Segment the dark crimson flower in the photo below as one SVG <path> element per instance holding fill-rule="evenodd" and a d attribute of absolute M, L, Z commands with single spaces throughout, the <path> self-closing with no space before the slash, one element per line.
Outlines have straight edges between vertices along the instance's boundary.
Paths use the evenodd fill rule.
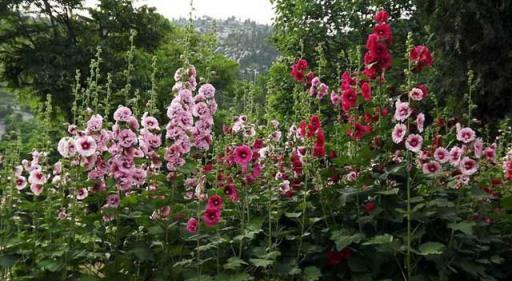
<path fill-rule="evenodd" d="M 409 55 L 410 60 L 414 62 L 415 64 L 415 70 L 419 72 L 420 71 L 425 67 L 432 67 L 433 62 L 431 54 L 429 50 L 426 46 L 422 45 L 418 45 L 412 48 Z"/>
<path fill-rule="evenodd" d="M 352 250 L 350 248 L 346 248 L 338 252 L 333 250 L 327 252 L 326 257 L 326 265 L 329 266 L 334 266 L 345 261 L 349 259 L 353 254 Z"/>
<path fill-rule="evenodd" d="M 314 132 L 315 132 L 321 127 L 321 123 L 319 117 L 315 114 L 316 115 L 312 115 L 310 119 L 310 123 Z"/>
<path fill-rule="evenodd" d="M 230 183 L 224 187 L 224 192 L 229 198 L 232 202 L 237 202 L 238 200 L 238 193 L 235 185 L 233 184 L 235 183 Z"/>
<path fill-rule="evenodd" d="M 344 112 L 348 111 L 352 108 L 356 106 L 357 96 L 357 95 L 354 89 L 350 87 L 348 88 L 343 90 L 342 93 L 342 108 Z"/>
<path fill-rule="evenodd" d="M 377 206 L 375 202 L 376 201 L 371 200 L 364 203 L 362 207 L 364 212 L 369 215 L 375 210 Z"/>
<path fill-rule="evenodd" d="M 211 172 L 213 169 L 213 164 L 211 163 L 207 163 L 207 164 L 203 166 L 203 173 L 207 174 Z"/>
<path fill-rule="evenodd" d="M 365 125 L 367 126 L 357 123 L 355 123 L 353 128 L 348 132 L 348 136 L 354 140 L 358 140 L 357 141 L 361 140 L 364 136 L 372 131 L 372 127 L 368 125 Z"/>

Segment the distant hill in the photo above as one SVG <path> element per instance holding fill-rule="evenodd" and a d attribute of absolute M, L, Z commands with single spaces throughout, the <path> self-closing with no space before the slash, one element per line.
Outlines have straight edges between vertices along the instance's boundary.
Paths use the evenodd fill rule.
<path fill-rule="evenodd" d="M 197 30 L 202 33 L 217 33 L 220 45 L 217 51 L 237 61 L 240 65 L 240 77 L 249 80 L 253 80 L 256 75 L 266 71 L 278 54 L 277 52 L 268 41 L 272 31 L 272 27 L 268 25 L 257 24 L 256 22 L 248 20 L 242 21 L 234 17 L 229 18 L 225 20 L 214 19 L 210 17 L 204 17 L 194 20 L 194 25 Z M 181 18 L 173 21 L 180 25 L 185 25 L 189 23 L 188 19 Z"/>

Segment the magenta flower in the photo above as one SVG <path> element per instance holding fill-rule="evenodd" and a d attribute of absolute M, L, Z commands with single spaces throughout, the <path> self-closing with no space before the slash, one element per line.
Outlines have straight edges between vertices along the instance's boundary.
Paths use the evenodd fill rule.
<path fill-rule="evenodd" d="M 204 211 L 203 218 L 203 220 L 205 224 L 209 227 L 215 226 L 220 220 L 221 218 L 221 214 L 220 209 L 216 209 L 208 208 Z"/>
<path fill-rule="evenodd" d="M 250 147 L 246 145 L 241 145 L 237 147 L 236 147 L 234 151 L 234 162 L 239 165 L 243 166 L 247 166 L 250 162 L 252 159 L 252 151 Z"/>
<path fill-rule="evenodd" d="M 457 140 L 467 144 L 475 140 L 476 135 L 474 131 L 470 128 L 469 127 L 461 128 L 459 123 L 458 122 L 456 126 L 457 128 Z"/>
<path fill-rule="evenodd" d="M 207 208 L 210 209 L 220 209 L 222 208 L 222 204 L 223 202 L 221 197 L 217 195 L 214 195 L 210 197 L 207 204 Z"/>
<path fill-rule="evenodd" d="M 197 233 L 198 227 L 198 220 L 196 218 L 192 217 L 187 222 L 186 231 L 192 234 L 193 234 Z"/>

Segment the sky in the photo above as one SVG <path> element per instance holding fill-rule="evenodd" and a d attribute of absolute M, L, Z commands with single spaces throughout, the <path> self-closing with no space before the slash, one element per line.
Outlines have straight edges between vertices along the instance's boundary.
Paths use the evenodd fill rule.
<path fill-rule="evenodd" d="M 258 23 L 265 24 L 271 24 L 274 13 L 269 0 L 193 0 L 193 5 L 195 9 L 193 16 L 198 17 L 205 15 L 215 18 L 221 19 L 225 19 L 232 16 L 242 19 L 250 19 Z M 135 6 L 145 5 L 156 7 L 157 11 L 166 17 L 171 18 L 188 17 L 190 10 L 190 0 L 135 0 Z M 86 0 L 86 5 L 90 6 L 95 4 L 98 0 Z"/>

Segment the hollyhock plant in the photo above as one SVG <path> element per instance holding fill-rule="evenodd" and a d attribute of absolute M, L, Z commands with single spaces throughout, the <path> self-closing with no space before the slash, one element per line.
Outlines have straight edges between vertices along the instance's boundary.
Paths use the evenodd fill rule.
<path fill-rule="evenodd" d="M 423 139 L 421 135 L 414 134 L 410 134 L 407 138 L 405 142 L 405 145 L 407 149 L 415 153 L 417 153 L 421 150 Z"/>

